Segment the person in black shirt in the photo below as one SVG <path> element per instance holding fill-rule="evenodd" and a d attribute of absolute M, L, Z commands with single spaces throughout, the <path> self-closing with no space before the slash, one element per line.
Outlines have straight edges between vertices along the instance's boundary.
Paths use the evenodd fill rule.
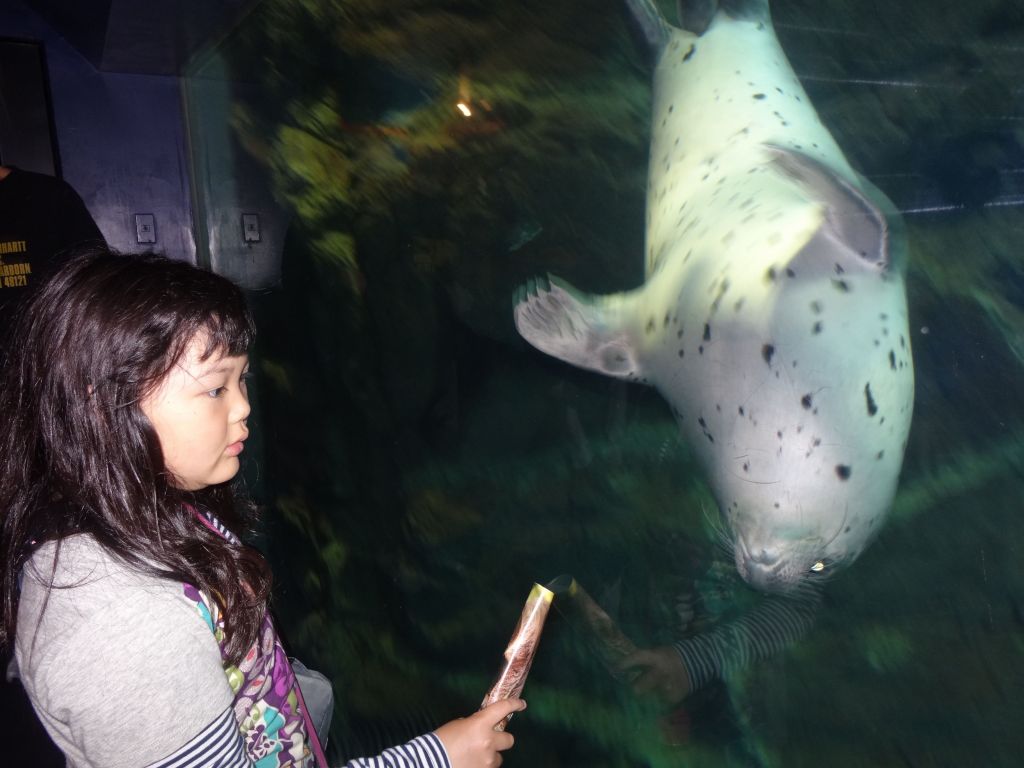
<path fill-rule="evenodd" d="M 105 244 L 105 240 L 81 198 L 69 184 L 56 178 L 0 164 L 0 362 L 16 310 L 28 296 L 62 260 L 63 253 L 79 246 Z M 28 760 L 40 768 L 63 765 L 63 758 L 38 722 L 20 685 L 15 680 L 17 672 L 6 651 L 0 657 L 0 710 L 15 724 L 14 729 L 21 735 L 14 749 L 15 761 Z"/>
<path fill-rule="evenodd" d="M 15 309 L 24 299 L 59 262 L 62 253 L 81 245 L 105 245 L 104 238 L 81 198 L 69 184 L 57 178 L 0 164 L 0 335 L 7 333 Z"/>

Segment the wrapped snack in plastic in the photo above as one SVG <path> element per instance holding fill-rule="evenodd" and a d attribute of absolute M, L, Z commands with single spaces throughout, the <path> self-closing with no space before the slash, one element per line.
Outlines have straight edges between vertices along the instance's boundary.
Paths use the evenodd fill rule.
<path fill-rule="evenodd" d="M 539 643 L 541 633 L 554 596 L 552 591 L 538 584 L 534 584 L 525 604 L 518 624 L 504 653 L 505 663 L 495 682 L 482 701 L 481 708 L 504 699 L 519 697 L 522 692 Z M 503 730 L 511 717 L 511 714 L 495 726 L 495 730 Z"/>
<path fill-rule="evenodd" d="M 562 575 L 548 583 L 548 587 L 558 595 L 568 597 L 568 604 L 572 609 L 572 613 L 585 628 L 602 662 L 614 677 L 621 679 L 626 676 L 619 670 L 619 662 L 638 650 L 637 646 L 627 637 L 613 620 L 571 575 Z"/>

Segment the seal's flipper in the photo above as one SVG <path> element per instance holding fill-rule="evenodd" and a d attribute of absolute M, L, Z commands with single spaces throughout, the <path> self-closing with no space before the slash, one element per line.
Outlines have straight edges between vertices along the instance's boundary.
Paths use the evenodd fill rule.
<path fill-rule="evenodd" d="M 720 9 L 734 19 L 740 20 L 768 22 L 770 17 L 769 0 L 719 0 L 718 5 Z"/>
<path fill-rule="evenodd" d="M 703 34 L 710 26 L 716 14 L 721 11 L 736 20 L 745 20 L 768 21 L 770 16 L 768 0 L 677 0 L 678 19 L 680 28 L 699 36 Z M 653 0 L 626 0 L 630 10 L 651 46 L 656 50 L 660 49 L 673 27 L 663 16 Z"/>
<path fill-rule="evenodd" d="M 768 0 L 678 0 L 678 16 L 681 28 L 700 36 L 709 28 L 716 14 L 721 11 L 733 19 L 739 20 L 768 22 L 770 16 Z"/>
<path fill-rule="evenodd" d="M 677 4 L 679 21 L 682 28 L 697 35 L 701 35 L 706 31 L 719 7 L 719 0 L 679 0 Z"/>
<path fill-rule="evenodd" d="M 652 0 L 627 0 L 627 5 L 651 48 L 657 54 L 663 48 L 670 35 L 671 27 Z"/>
<path fill-rule="evenodd" d="M 514 300 L 514 317 L 517 330 L 531 344 L 541 351 L 576 366 L 619 378 L 634 380 L 644 378 L 624 311 L 629 294 L 595 296 L 582 293 L 558 278 L 550 276 L 546 279 L 531 280 L 517 291 Z"/>
<path fill-rule="evenodd" d="M 902 229 L 897 230 L 894 239 L 893 222 L 899 222 L 898 214 L 885 196 L 872 185 L 866 184 L 863 191 L 817 160 L 797 150 L 770 144 L 767 149 L 774 155 L 773 164 L 778 171 L 805 189 L 809 199 L 822 203 L 825 208 L 825 235 L 831 240 L 842 245 L 865 265 L 886 272 L 894 267 L 894 245 L 902 246 Z"/>
<path fill-rule="evenodd" d="M 770 17 L 768 0 L 677 0 L 679 25 L 683 30 L 699 36 L 704 34 L 710 26 L 716 15 L 721 12 L 736 20 L 757 21 L 768 22 Z M 653 0 L 626 0 L 632 14 L 651 48 L 656 54 L 660 53 L 676 27 L 667 21 Z"/>

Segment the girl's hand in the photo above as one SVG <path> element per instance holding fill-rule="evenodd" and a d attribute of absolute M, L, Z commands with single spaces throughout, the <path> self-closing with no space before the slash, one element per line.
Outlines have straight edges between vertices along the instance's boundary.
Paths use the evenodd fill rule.
<path fill-rule="evenodd" d="M 515 740 L 510 733 L 495 730 L 495 726 L 511 713 L 524 710 L 527 703 L 520 699 L 510 699 L 497 702 L 486 707 L 468 717 L 454 720 L 438 728 L 435 732 L 446 749 L 452 768 L 493 768 L 502 764 L 500 752 L 511 748 Z"/>
<path fill-rule="evenodd" d="M 654 648 L 635 651 L 618 664 L 618 670 L 631 680 L 632 689 L 636 695 L 652 695 L 665 705 L 674 705 L 686 698 L 690 692 L 690 681 L 688 673 L 677 650 L 672 646 L 663 646 Z"/>

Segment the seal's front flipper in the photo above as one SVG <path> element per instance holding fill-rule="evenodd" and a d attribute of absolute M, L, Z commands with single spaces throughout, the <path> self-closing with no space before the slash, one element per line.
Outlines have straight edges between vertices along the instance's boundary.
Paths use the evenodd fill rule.
<path fill-rule="evenodd" d="M 803 189 L 809 199 L 822 204 L 825 210 L 825 225 L 820 234 L 847 253 L 847 261 L 885 273 L 901 267 L 906 247 L 901 218 L 893 205 L 883 193 L 864 179 L 858 179 L 859 187 L 816 159 L 797 150 L 775 145 L 768 145 L 776 169 Z"/>
<path fill-rule="evenodd" d="M 606 296 L 591 296 L 578 291 L 563 280 L 550 276 L 546 279 L 532 280 L 517 290 L 514 302 L 514 317 L 517 330 L 531 344 L 545 353 L 576 366 L 619 378 L 634 380 L 643 378 L 625 309 L 631 298 L 631 294 L 617 294 Z"/>

